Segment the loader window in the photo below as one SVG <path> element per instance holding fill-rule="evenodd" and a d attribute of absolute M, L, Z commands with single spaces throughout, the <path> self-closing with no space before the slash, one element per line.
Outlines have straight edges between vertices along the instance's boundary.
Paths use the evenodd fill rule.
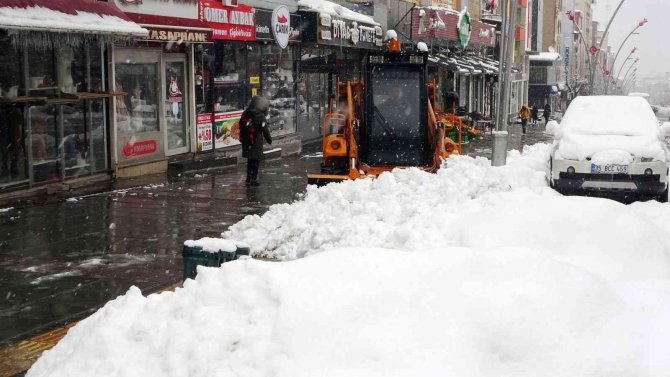
<path fill-rule="evenodd" d="M 369 141 L 367 151 L 367 163 L 375 165 L 425 165 L 427 149 L 425 123 L 426 114 L 421 105 L 421 78 L 422 72 L 404 67 L 390 67 L 386 66 L 372 68 L 370 79 L 372 91 L 371 100 L 371 126 L 368 132 Z"/>

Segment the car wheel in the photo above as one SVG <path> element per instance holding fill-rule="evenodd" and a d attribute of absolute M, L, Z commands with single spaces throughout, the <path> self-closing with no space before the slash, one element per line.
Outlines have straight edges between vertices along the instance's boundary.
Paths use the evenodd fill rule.
<path fill-rule="evenodd" d="M 668 195 L 669 191 L 667 187 L 666 189 L 663 193 L 659 195 L 655 198 L 658 202 L 663 203 L 667 203 L 668 201 Z"/>

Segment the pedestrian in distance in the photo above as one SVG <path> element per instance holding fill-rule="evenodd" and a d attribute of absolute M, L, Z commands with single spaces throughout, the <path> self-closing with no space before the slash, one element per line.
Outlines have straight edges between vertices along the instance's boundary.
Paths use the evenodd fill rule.
<path fill-rule="evenodd" d="M 539 120 L 539 110 L 537 104 L 534 104 L 531 110 L 531 117 L 533 125 L 537 125 Z"/>
<path fill-rule="evenodd" d="M 545 122 L 545 126 L 548 122 L 551 114 L 551 108 L 549 104 L 550 103 L 546 103 L 543 110 L 543 115 Z"/>
<path fill-rule="evenodd" d="M 526 129 L 528 121 L 530 117 L 530 111 L 527 105 L 524 104 L 521 108 L 519 112 L 519 118 L 521 119 L 522 129 L 522 133 L 526 135 Z"/>
<path fill-rule="evenodd" d="M 247 167 L 246 186 L 257 186 L 260 184 L 258 180 L 258 174 L 261 160 L 264 158 L 263 148 L 265 139 L 269 145 L 272 141 L 269 128 L 266 121 L 269 110 L 269 101 L 263 97 L 259 96 L 254 96 L 248 106 L 242 114 L 240 120 L 240 141 L 242 145 L 242 156 L 247 159 Z"/>

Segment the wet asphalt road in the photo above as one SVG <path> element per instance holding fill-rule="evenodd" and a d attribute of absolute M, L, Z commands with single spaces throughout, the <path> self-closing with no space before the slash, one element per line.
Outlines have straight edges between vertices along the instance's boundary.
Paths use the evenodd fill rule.
<path fill-rule="evenodd" d="M 260 187 L 247 189 L 244 185 L 245 168 L 242 164 L 233 169 L 212 173 L 190 175 L 177 182 L 160 182 L 140 187 L 103 193 L 65 201 L 40 205 L 27 205 L 7 210 L 0 210 L 0 347 L 88 315 L 109 300 L 126 292 L 131 285 L 136 285 L 146 294 L 180 282 L 182 275 L 181 246 L 184 240 L 217 235 L 249 214 L 262 214 L 272 204 L 294 201 L 306 188 L 306 172 L 316 172 L 321 158 L 310 157 L 320 145 L 306 150 L 303 155 L 265 162 L 261 179 L 263 183 Z M 508 149 L 522 149 L 523 145 L 546 141 L 548 137 L 542 133 L 543 127 L 531 128 L 528 135 L 520 135 L 520 126 L 512 126 Z M 464 153 L 491 158 L 492 138 L 490 134 L 464 148 Z"/>

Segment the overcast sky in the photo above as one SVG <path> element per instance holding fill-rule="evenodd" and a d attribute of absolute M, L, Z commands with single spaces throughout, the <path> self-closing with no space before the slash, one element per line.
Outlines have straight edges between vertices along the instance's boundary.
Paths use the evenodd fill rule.
<path fill-rule="evenodd" d="M 623 60 L 634 47 L 638 47 L 637 55 L 640 59 L 637 65 L 638 69 L 638 78 L 666 72 L 670 72 L 670 43 L 668 43 L 668 36 L 670 29 L 670 0 L 626 0 L 619 11 L 610 28 L 610 43 L 615 53 L 625 38 L 641 19 L 647 18 L 649 22 L 638 30 L 641 34 L 632 36 L 626 43 L 616 63 L 615 69 L 619 68 Z M 612 14 L 621 0 L 596 0 L 594 18 L 602 24 L 601 28 L 604 29 Z"/>

